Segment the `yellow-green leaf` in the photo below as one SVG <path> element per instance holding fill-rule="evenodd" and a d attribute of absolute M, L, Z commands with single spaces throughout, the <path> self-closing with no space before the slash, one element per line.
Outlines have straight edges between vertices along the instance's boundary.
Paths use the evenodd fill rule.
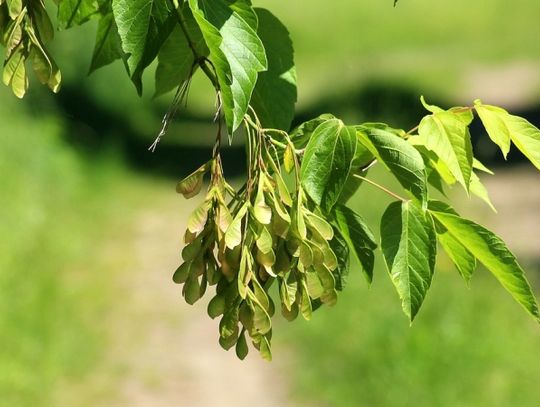
<path fill-rule="evenodd" d="M 461 116 L 451 111 L 442 111 L 424 117 L 421 122 L 419 128 L 419 139 L 426 148 L 436 153 L 439 158 L 444 162 L 452 174 L 461 185 L 468 191 L 471 176 L 473 159 L 472 144 L 467 121 L 464 121 Z"/>
<path fill-rule="evenodd" d="M 506 290 L 511 294 L 513 298 L 525 308 L 527 312 L 540 322 L 540 315 L 537 303 L 529 283 L 515 257 L 500 238 L 492 232 L 481 226 L 467 219 L 462 218 L 455 214 L 448 205 L 438 201 L 430 201 L 430 213 L 448 232 L 456 240 L 464 246 L 492 273 Z"/>

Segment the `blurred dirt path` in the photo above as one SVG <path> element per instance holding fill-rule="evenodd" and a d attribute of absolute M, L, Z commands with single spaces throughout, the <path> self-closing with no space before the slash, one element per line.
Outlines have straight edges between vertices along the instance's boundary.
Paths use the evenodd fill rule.
<path fill-rule="evenodd" d="M 159 406 L 205 407 L 252 406 L 262 407 L 289 406 L 283 373 L 279 371 L 277 365 L 265 362 L 253 351 L 244 362 L 237 360 L 233 350 L 226 352 L 218 346 L 218 321 L 211 321 L 206 313 L 207 300 L 193 307 L 186 304 L 181 296 L 181 287 L 172 283 L 171 276 L 178 264 L 182 230 L 185 226 L 187 217 L 196 202 L 186 202 L 169 190 L 160 195 L 153 194 L 146 208 L 135 214 L 133 228 L 129 233 L 131 261 L 123 274 L 120 284 L 119 300 L 122 304 L 110 319 L 113 325 L 112 342 L 108 347 L 110 353 L 102 370 L 108 370 L 108 390 L 101 392 L 108 396 L 98 398 L 99 402 L 91 405 L 140 407 Z"/>

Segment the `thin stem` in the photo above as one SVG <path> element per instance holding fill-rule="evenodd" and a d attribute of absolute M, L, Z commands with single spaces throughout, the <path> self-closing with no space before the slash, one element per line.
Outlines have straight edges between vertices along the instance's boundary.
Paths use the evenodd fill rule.
<path fill-rule="evenodd" d="M 467 106 L 465 107 L 459 108 L 452 110 L 450 110 L 450 112 L 455 113 L 461 113 L 474 110 L 476 108 L 472 106 Z"/>
<path fill-rule="evenodd" d="M 413 135 L 411 134 L 415 132 L 419 129 L 419 125 L 416 126 L 407 132 L 406 131 L 406 136 L 408 136 Z"/>
<path fill-rule="evenodd" d="M 279 147 L 283 149 L 286 149 L 287 147 L 287 145 L 280 142 L 274 139 L 269 136 L 266 136 L 266 139 L 273 145 Z"/>
<path fill-rule="evenodd" d="M 221 147 L 221 138 L 222 124 L 221 113 L 221 109 L 222 108 L 218 107 L 215 120 L 216 119 L 218 124 L 218 128 L 217 132 L 216 139 L 213 151 L 213 157 L 216 158 L 219 156 Z M 218 102 L 220 105 L 220 100 L 219 93 L 218 94 Z"/>
<path fill-rule="evenodd" d="M 295 167 L 295 173 L 296 185 L 297 189 L 300 188 L 301 183 L 300 176 L 300 164 L 298 160 L 297 154 L 293 154 L 293 158 Z M 294 145 L 290 139 L 288 139 L 289 146 L 290 146 L 293 152 L 295 152 L 295 148 Z"/>
<path fill-rule="evenodd" d="M 280 134 L 287 138 L 289 136 L 287 132 L 282 130 L 270 128 L 263 129 L 265 130 L 263 131 L 268 132 Z"/>
<path fill-rule="evenodd" d="M 365 172 L 373 166 L 378 162 L 376 158 L 373 158 L 372 160 L 363 166 L 359 168 L 360 173 L 361 172 Z"/>
<path fill-rule="evenodd" d="M 366 182 L 378 188 L 389 195 L 403 202 L 407 202 L 410 201 L 402 197 L 391 191 L 385 187 L 365 177 L 355 174 L 353 176 Z"/>
<path fill-rule="evenodd" d="M 247 155 L 248 159 L 247 166 L 248 171 L 247 188 L 247 197 L 249 200 L 252 192 L 253 182 L 253 173 L 254 169 L 253 167 L 254 159 L 253 154 L 254 156 L 254 149 L 252 135 L 252 130 L 246 126 L 247 150 L 248 148 Z"/>
<path fill-rule="evenodd" d="M 195 68 L 195 64 L 193 64 L 191 68 L 190 73 L 187 79 L 179 85 L 177 91 L 169 108 L 162 120 L 162 127 L 158 135 L 152 144 L 148 149 L 149 151 L 154 152 L 162 137 L 167 133 L 170 123 L 177 113 L 180 108 L 183 101 L 185 100 L 187 105 L 188 94 L 191 82 L 192 75 Z"/>

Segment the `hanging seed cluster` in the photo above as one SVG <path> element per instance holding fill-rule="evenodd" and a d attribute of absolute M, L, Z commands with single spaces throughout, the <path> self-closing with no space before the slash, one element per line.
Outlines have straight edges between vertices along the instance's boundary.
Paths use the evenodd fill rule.
<path fill-rule="evenodd" d="M 287 184 L 282 173 L 278 154 L 273 157 L 261 141 L 258 152 L 259 159 L 264 153 L 264 160 L 255 162 L 270 164 L 268 169 L 265 164 L 251 168 L 248 181 L 238 193 L 224 180 L 219 157 L 206 164 L 178 184 L 177 190 L 187 198 L 197 195 L 202 187 L 204 174 L 211 171 L 211 180 L 204 202 L 190 215 L 182 256 L 183 262 L 173 275 L 174 282 L 183 284 L 182 293 L 187 303 L 193 304 L 205 294 L 208 286 L 215 286 L 215 294 L 208 304 L 208 313 L 211 318 L 220 318 L 219 331 L 219 343 L 226 350 L 235 346 L 237 356 L 242 360 L 248 353 L 247 336 L 264 359 L 271 359 L 272 318 L 277 310 L 274 301 L 279 301 L 279 311 L 290 322 L 300 314 L 306 319 L 310 319 L 313 310 L 322 304 L 333 305 L 337 301 L 336 283 L 334 272 L 338 266 L 338 260 L 330 244 L 334 237 L 334 230 L 309 200 L 298 182 L 291 188 Z M 291 143 L 281 156 L 285 167 L 293 174 L 299 173 L 298 162 L 293 160 L 294 149 Z"/>
<path fill-rule="evenodd" d="M 52 39 L 54 35 L 54 28 L 42 0 L 28 1 L 0 1 L 0 44 L 6 48 L 2 79 L 4 84 L 12 88 L 13 93 L 20 98 L 24 96 L 28 88 L 29 83 L 27 62 L 31 64 L 33 70 L 40 82 L 47 85 L 54 93 L 59 91 L 61 79 L 61 75 L 59 70 L 44 44 Z"/>

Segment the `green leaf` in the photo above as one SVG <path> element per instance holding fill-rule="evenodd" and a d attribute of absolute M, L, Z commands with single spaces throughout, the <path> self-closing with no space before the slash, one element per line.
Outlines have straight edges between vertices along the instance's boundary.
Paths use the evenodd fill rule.
<path fill-rule="evenodd" d="M 221 91 L 224 114 L 230 136 L 239 127 L 247 111 L 251 96 L 257 80 L 258 73 L 267 69 L 267 61 L 263 45 L 255 30 L 243 17 L 250 19 L 250 15 L 240 11 L 250 9 L 248 0 L 238 0 L 233 3 L 238 3 L 235 12 L 225 0 L 189 0 L 189 4 L 210 51 L 210 57 L 215 67 Z"/>
<path fill-rule="evenodd" d="M 335 205 L 333 214 L 337 228 L 349 247 L 351 251 L 360 263 L 365 277 L 368 283 L 371 283 L 373 278 L 374 258 L 374 251 L 377 247 L 374 236 L 362 218 L 352 210 L 343 205 Z"/>
<path fill-rule="evenodd" d="M 351 164 L 355 154 L 357 146 L 356 131 L 351 127 L 346 127 L 339 119 L 333 119 L 320 124 L 314 132 L 306 148 L 300 171 L 302 184 L 308 194 L 316 204 L 320 205 L 322 209 L 328 212 L 338 200 L 351 168 Z"/>
<path fill-rule="evenodd" d="M 482 183 L 479 177 L 473 172 L 471 175 L 470 192 L 478 197 L 482 200 L 495 212 L 497 212 L 489 196 L 488 192 L 486 188 Z"/>
<path fill-rule="evenodd" d="M 170 7 L 170 2 L 162 0 L 112 0 L 112 8 L 123 50 L 127 56 L 127 65 L 130 76 L 139 94 L 142 94 L 142 74 L 145 68 L 153 61 L 162 45 L 172 31 L 176 22 L 175 10 Z"/>
<path fill-rule="evenodd" d="M 228 6 L 235 12 L 255 31 L 257 31 L 259 23 L 258 14 L 257 16 L 256 10 L 252 7 L 251 0 L 225 0 Z"/>
<path fill-rule="evenodd" d="M 158 64 L 155 76 L 156 86 L 155 97 L 166 93 L 188 80 L 194 66 L 195 58 L 187 39 L 179 25 L 177 25 L 164 43 L 158 54 Z M 189 8 L 185 6 L 181 12 L 192 43 L 198 56 L 203 57 L 208 56 L 209 51 L 205 43 L 201 32 Z"/>
<path fill-rule="evenodd" d="M 435 105 L 431 105 L 427 103 L 423 95 L 420 98 L 422 104 L 425 109 L 432 113 L 444 112 L 443 111 L 445 110 Z"/>
<path fill-rule="evenodd" d="M 194 67 L 195 60 L 193 53 L 188 44 L 187 40 L 179 26 L 177 25 L 163 45 L 158 55 L 159 64 L 156 70 L 155 79 L 156 85 L 155 96 L 161 95 L 170 91 L 178 86 L 183 82 L 188 79 Z"/>
<path fill-rule="evenodd" d="M 58 11 L 57 18 L 59 29 L 66 29 L 75 25 L 79 25 L 85 23 L 93 16 L 99 13 L 100 6 L 106 2 L 106 0 L 60 0 L 58 6 Z"/>
<path fill-rule="evenodd" d="M 451 185 L 455 184 L 456 180 L 444 162 L 433 151 L 429 150 L 421 144 L 417 144 L 418 137 L 411 137 L 409 140 L 422 155 L 426 164 L 426 168 L 428 175 L 428 182 L 445 195 L 444 189 L 442 184 L 443 180 L 447 185 Z M 478 197 L 488 204 L 495 213 L 496 211 L 491 201 L 487 190 L 473 170 L 471 174 L 469 186 L 469 192 Z M 473 157 L 473 167 L 487 173 L 494 174 L 480 162 Z"/>
<path fill-rule="evenodd" d="M 381 246 L 387 266 L 394 284 L 402 301 L 402 306 L 405 313 L 412 321 L 420 308 L 430 286 L 433 277 L 436 254 L 436 238 L 433 223 L 423 210 L 412 202 L 394 202 L 387 208 L 381 220 Z"/>
<path fill-rule="evenodd" d="M 108 12 L 103 15 L 99 21 L 90 69 L 90 73 L 117 60 L 124 57 L 121 41 L 113 14 L 111 9 Z"/>
<path fill-rule="evenodd" d="M 388 124 L 379 122 L 365 122 L 361 124 L 354 127 L 357 128 L 355 129 L 369 133 L 369 130 L 382 130 L 393 134 L 401 138 L 406 138 L 407 134 L 404 130 L 390 127 Z"/>
<path fill-rule="evenodd" d="M 294 114 L 294 107 L 297 99 L 296 72 L 293 45 L 286 28 L 275 16 L 265 9 L 256 9 L 259 23 L 257 33 L 265 48 L 268 61 L 268 70 L 259 74 L 253 93 L 251 103 L 256 112 L 263 127 L 289 130 Z"/>
<path fill-rule="evenodd" d="M 363 130 L 357 131 L 358 138 L 361 143 L 372 152 L 375 157 L 389 169 L 403 187 L 422 203 L 427 202 L 426 174 L 424 162 L 419 152 L 406 141 L 389 131 L 380 129 L 363 127 Z"/>
<path fill-rule="evenodd" d="M 534 166 L 540 170 L 540 130 L 525 119 L 514 115 L 508 115 L 506 119 L 506 124 L 510 132 L 511 139 L 513 143 L 531 162 Z"/>
<path fill-rule="evenodd" d="M 456 179 L 468 192 L 471 175 L 473 159 L 472 146 L 470 135 L 468 128 L 470 122 L 461 115 L 451 111 L 440 111 L 424 117 L 421 122 L 419 128 L 419 140 L 428 149 L 434 152 L 446 165 L 452 174 Z M 469 114 L 467 118 L 473 119 Z"/>
<path fill-rule="evenodd" d="M 375 158 L 373 154 L 363 145 L 359 143 L 353 160 L 351 166 L 351 171 L 348 178 L 345 183 L 340 199 L 340 203 L 346 203 L 357 191 L 362 184 L 363 180 L 355 176 L 356 175 L 362 173 L 366 175 L 370 164 L 374 162 Z"/>
<path fill-rule="evenodd" d="M 484 105 L 478 100 L 475 103 L 475 107 L 490 137 L 495 143 L 499 145 L 505 157 L 509 150 L 510 140 L 531 162 L 536 167 L 540 170 L 540 130 L 524 118 L 510 114 L 505 110 L 494 106 Z"/>
<path fill-rule="evenodd" d="M 505 110 L 495 106 L 486 105 L 482 104 L 480 100 L 475 100 L 475 109 L 492 141 L 499 146 L 504 157 L 506 158 L 508 153 L 509 153 L 511 140 L 509 131 L 503 119 L 508 114 Z"/>
<path fill-rule="evenodd" d="M 458 271 L 467 283 L 469 283 L 477 265 L 476 259 L 472 253 L 451 234 L 450 234 L 446 228 L 435 219 L 434 218 L 437 236 L 439 242 L 456 267 Z"/>
<path fill-rule="evenodd" d="M 488 168 L 476 158 L 473 158 L 473 168 L 491 175 L 495 175 L 493 174 L 495 173 Z"/>
<path fill-rule="evenodd" d="M 336 117 L 330 114 L 323 114 L 315 118 L 310 120 L 299 125 L 294 129 L 290 133 L 290 137 L 296 149 L 302 149 L 306 147 L 314 132 L 321 124 L 326 122 L 332 120 L 336 119 Z"/>
<path fill-rule="evenodd" d="M 504 242 L 492 232 L 470 220 L 459 217 L 447 204 L 437 201 L 430 201 L 429 206 L 430 213 L 441 225 L 445 227 L 450 235 L 469 250 L 497 279 L 501 284 L 511 295 L 519 303 L 536 319 L 540 322 L 540 316 L 536 300 L 522 269 L 517 262 L 516 258 L 509 250 Z"/>

